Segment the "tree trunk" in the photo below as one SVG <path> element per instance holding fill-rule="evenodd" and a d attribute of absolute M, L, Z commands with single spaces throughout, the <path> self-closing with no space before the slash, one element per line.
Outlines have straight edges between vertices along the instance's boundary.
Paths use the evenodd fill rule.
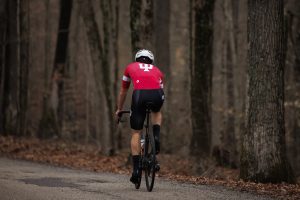
<path fill-rule="evenodd" d="M 20 136 L 25 134 L 26 128 L 26 118 L 28 85 L 28 69 L 29 25 L 29 2 L 26 0 L 23 1 L 15 0 L 13 1 L 5 2 L 2 8 L 9 10 L 0 14 L 6 13 L 7 15 L 0 18 L 5 20 L 1 24 L 3 29 L 1 31 L 1 39 L 3 43 L 1 45 L 1 101 L 0 99 L 1 107 L 1 130 L 4 132 L 8 132 Z"/>
<path fill-rule="evenodd" d="M 5 58 L 6 50 L 7 36 L 6 31 L 7 33 L 7 24 L 8 20 L 7 11 L 7 2 L 8 1 L 4 0 L 0 6 L 0 54 L 0 113 L 1 111 L 0 118 L 0 134 L 4 134 L 4 131 L 5 127 L 4 123 L 5 115 L 4 117 L 5 109 L 5 104 L 4 104 L 6 97 L 4 96 L 5 92 L 5 87 L 6 71 Z"/>
<path fill-rule="evenodd" d="M 297 175 L 300 175 L 300 124 L 300 17 L 298 14 L 297 19 L 297 24 L 295 28 L 297 32 L 295 36 L 295 51 L 296 57 L 294 66 L 295 72 L 294 76 L 295 76 L 295 97 L 295 114 L 296 112 L 295 119 L 295 124 L 293 128 L 292 135 L 293 135 L 292 140 L 294 141 L 293 144 L 293 156 L 295 165 L 294 167 L 297 172 Z M 300 6 L 298 7 L 299 9 L 297 10 L 300 10 Z"/>
<path fill-rule="evenodd" d="M 48 95 L 44 100 L 43 111 L 43 115 L 39 127 L 38 136 L 44 138 L 52 137 L 56 135 L 61 136 L 62 132 L 64 103 L 63 99 L 64 89 L 64 83 L 63 76 L 64 78 L 64 73 L 67 67 L 67 57 L 68 41 L 69 27 L 71 15 L 72 5 L 72 0 L 60 0 L 60 14 L 58 32 L 57 42 L 55 54 L 53 70 L 52 73 L 51 88 L 45 88 L 51 90 L 50 95 L 50 99 Z M 45 78 L 47 75 L 47 71 L 45 71 Z"/>
<path fill-rule="evenodd" d="M 246 94 L 245 93 L 246 86 L 245 72 L 246 74 L 247 36 L 247 0 L 224 0 L 222 1 L 217 1 L 215 5 L 214 16 L 214 33 L 213 66 L 213 78 L 212 101 L 213 105 L 212 114 L 212 136 L 213 154 L 216 158 L 219 165 L 235 167 L 239 167 L 239 155 L 241 143 L 240 140 L 241 130 L 244 130 L 244 118 Z"/>
<path fill-rule="evenodd" d="M 19 92 L 19 104 L 18 131 L 17 131 L 19 135 L 24 135 L 28 133 L 26 133 L 27 127 L 26 129 L 27 123 L 27 116 L 28 88 L 28 84 L 29 62 L 29 0 L 23 0 L 21 1 L 20 2 L 20 11 L 19 15 L 20 25 L 20 39 L 21 37 L 20 46 L 20 52 L 19 58 L 20 56 L 19 86 L 20 91 Z"/>
<path fill-rule="evenodd" d="M 287 52 L 285 77 L 286 101 L 285 99 L 286 111 L 286 129 L 287 147 L 288 155 L 291 161 L 293 161 L 291 164 L 294 170 L 296 177 L 300 175 L 300 123 L 300 83 L 300 15 L 299 17 L 300 9 L 300 2 L 296 0 L 290 0 L 285 5 L 286 13 L 287 37 Z"/>
<path fill-rule="evenodd" d="M 164 74 L 164 82 L 166 83 L 164 86 L 164 91 L 165 95 L 168 99 L 172 99 L 172 94 L 171 90 L 172 84 L 171 76 L 170 59 L 170 0 L 166 0 L 162 1 L 154 1 L 155 15 L 154 19 L 155 29 L 155 62 L 157 66 L 161 69 Z M 170 125 L 172 116 L 170 106 L 170 102 L 163 105 L 163 118 L 164 120 L 161 132 L 163 133 L 161 138 L 162 146 L 168 153 L 170 146 L 169 142 L 174 133 L 171 133 L 170 129 Z"/>
<path fill-rule="evenodd" d="M 248 12 L 248 37 L 249 41 L 248 60 L 248 94 L 246 116 L 246 129 L 243 138 L 241 157 L 241 164 L 240 175 L 242 179 L 258 182 L 293 182 L 294 178 L 286 158 L 284 120 L 284 81 L 283 77 L 284 67 L 284 40 L 284 31 L 283 0 L 270 0 L 266 1 L 256 0 L 248 1 L 249 14 Z"/>
<path fill-rule="evenodd" d="M 210 154 L 211 140 L 211 98 L 212 76 L 212 52 L 213 30 L 213 20 L 214 0 L 191 0 L 192 7 L 191 5 L 192 12 L 191 17 L 192 23 L 191 50 L 192 54 L 191 65 L 191 102 L 193 135 L 192 136 L 190 149 L 192 154 L 206 156 Z"/>
<path fill-rule="evenodd" d="M 297 173 L 296 175 L 300 175 L 300 124 L 300 19 L 299 15 L 298 15 L 296 28 L 297 32 L 295 40 L 295 51 L 296 57 L 294 66 L 295 72 L 294 76 L 295 76 L 295 102 L 295 119 L 294 117 L 295 122 L 292 133 L 293 147 L 293 155 L 292 153 L 294 160 L 294 168 Z"/>
<path fill-rule="evenodd" d="M 114 93 L 113 94 L 115 105 L 118 97 L 118 92 L 120 79 L 119 74 L 119 49 L 118 45 L 119 35 L 119 9 L 120 11 L 119 5 L 120 1 L 118 0 L 114 0 L 116 1 L 110 1 L 111 25 L 110 31 L 112 34 L 112 39 L 111 37 L 112 42 L 111 42 L 113 50 L 112 49 L 113 55 L 111 59 L 111 60 L 115 62 L 112 63 L 113 75 L 114 75 L 113 82 L 113 89 Z M 111 135 L 112 145 L 119 149 L 122 149 L 122 133 L 120 129 L 113 129 L 117 132 L 116 133 Z M 116 139 L 117 143 L 115 145 L 114 142 Z"/>
<path fill-rule="evenodd" d="M 154 42 L 153 39 L 153 0 L 131 0 L 130 9 L 130 19 L 131 35 L 132 51 L 134 55 L 139 49 L 149 49 L 153 51 Z"/>
<path fill-rule="evenodd" d="M 19 44 L 20 40 L 19 27 L 19 20 L 18 16 L 19 12 L 19 0 L 12 0 L 7 2 L 8 21 L 7 24 L 7 42 L 5 52 L 5 71 L 3 101 L 3 113 L 2 111 L 3 119 L 4 131 L 11 134 L 17 134 L 18 126 L 19 98 L 18 100 L 19 94 L 19 49 L 20 45 Z"/>
<path fill-rule="evenodd" d="M 98 94 L 103 100 L 104 102 L 101 108 L 104 110 L 102 115 L 105 122 L 106 127 L 103 127 L 102 132 L 105 141 L 102 141 L 103 147 L 106 154 L 110 155 L 114 154 L 115 149 L 114 142 L 115 136 L 114 138 L 113 102 L 113 96 L 111 78 L 111 74 L 109 58 L 109 52 L 108 52 L 111 42 L 109 37 L 110 23 L 110 18 L 108 5 L 109 1 L 101 1 L 101 8 L 103 19 L 103 25 L 102 29 L 104 34 L 103 38 L 98 30 L 95 15 L 91 1 L 85 1 L 81 0 L 80 3 L 82 10 L 82 15 L 85 26 L 86 31 L 93 64 L 93 69 L 95 77 Z"/>
<path fill-rule="evenodd" d="M 109 113 L 108 118 L 110 122 L 110 135 L 109 133 L 110 150 L 109 154 L 114 154 L 115 152 L 117 136 L 115 132 L 116 130 L 114 125 L 114 121 L 113 114 L 115 108 L 114 105 L 116 105 L 117 94 L 115 89 L 117 89 L 117 83 L 119 83 L 118 58 L 118 48 L 117 44 L 118 32 L 118 5 L 119 1 L 117 0 L 114 1 L 110 0 L 101 0 L 102 23 L 103 35 L 103 55 L 102 59 L 103 73 L 106 76 L 110 78 L 106 79 L 103 77 L 105 89 L 105 95 L 107 100 L 108 108 Z"/>
<path fill-rule="evenodd" d="M 239 17 L 235 14 L 237 9 L 233 9 L 233 4 L 234 6 L 237 0 L 233 0 L 227 1 L 226 0 L 223 2 L 224 20 L 225 27 L 224 30 L 225 36 L 223 43 L 223 59 L 222 64 L 224 69 L 225 75 L 225 84 L 226 95 L 224 96 L 227 100 L 222 102 L 226 103 L 223 118 L 224 123 L 225 127 L 221 135 L 221 155 L 222 165 L 225 166 L 235 167 L 238 165 L 237 148 L 237 142 L 235 129 L 237 116 L 235 108 L 237 103 L 236 100 L 237 94 L 235 84 L 236 69 L 241 67 L 237 65 L 236 59 L 237 55 L 236 48 L 236 40 L 237 36 L 236 33 L 236 29 L 234 25 L 234 19 Z"/>

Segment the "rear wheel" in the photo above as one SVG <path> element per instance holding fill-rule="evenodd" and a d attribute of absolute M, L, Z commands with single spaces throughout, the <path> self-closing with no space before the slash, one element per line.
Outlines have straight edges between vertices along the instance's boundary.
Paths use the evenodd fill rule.
<path fill-rule="evenodd" d="M 155 179 L 155 175 L 156 169 L 155 171 L 156 162 L 155 145 L 153 135 L 146 134 L 145 139 L 144 157 L 144 161 L 143 166 L 144 164 L 145 177 L 147 189 L 149 192 L 152 191 L 154 184 Z"/>

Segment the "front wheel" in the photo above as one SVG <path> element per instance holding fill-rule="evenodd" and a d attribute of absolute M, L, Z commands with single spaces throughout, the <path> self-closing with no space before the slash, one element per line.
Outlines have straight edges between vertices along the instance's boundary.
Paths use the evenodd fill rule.
<path fill-rule="evenodd" d="M 152 134 L 150 135 L 146 134 L 145 140 L 144 157 L 144 165 L 145 177 L 147 189 L 150 193 L 152 190 L 154 185 L 156 168 L 155 169 L 156 163 L 155 144 L 154 139 Z"/>

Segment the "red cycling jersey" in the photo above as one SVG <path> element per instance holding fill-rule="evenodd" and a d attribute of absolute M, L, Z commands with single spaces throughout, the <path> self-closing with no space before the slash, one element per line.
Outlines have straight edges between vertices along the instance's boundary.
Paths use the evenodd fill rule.
<path fill-rule="evenodd" d="M 125 88 L 129 88 L 132 79 L 134 90 L 139 90 L 139 89 L 143 90 L 148 89 L 158 89 L 163 88 L 163 75 L 161 71 L 155 66 L 154 65 L 136 62 L 129 64 L 126 68 L 123 76 L 122 87 Z"/>

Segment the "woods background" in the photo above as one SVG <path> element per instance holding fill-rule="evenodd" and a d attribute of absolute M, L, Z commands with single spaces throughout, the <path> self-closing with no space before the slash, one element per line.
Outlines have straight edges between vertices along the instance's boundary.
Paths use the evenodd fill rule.
<path fill-rule="evenodd" d="M 189 1 L 173 0 L 23 0 L 2 0 L 0 4 L 0 121 L 0 131 L 2 135 L 34 136 L 42 138 L 62 138 L 84 143 L 95 143 L 108 155 L 123 149 L 128 149 L 130 133 L 129 124 L 125 123 L 118 127 L 113 118 L 122 75 L 126 65 L 132 61 L 135 51 L 140 48 L 148 48 L 154 52 L 156 65 L 166 74 L 165 86 L 166 100 L 163 108 L 162 149 L 164 153 L 175 153 L 185 156 L 193 155 L 202 158 L 211 154 L 220 165 L 235 168 L 240 166 L 241 141 L 245 127 L 245 118 L 247 91 L 247 27 L 248 5 L 246 0 L 193 0 Z M 284 76 L 285 102 L 285 135 L 288 158 L 296 175 L 300 173 L 300 3 L 296 0 L 284 0 L 285 35 L 285 59 Z M 199 161 L 199 173 L 206 169 Z M 125 106 L 130 107 L 130 95 Z"/>

